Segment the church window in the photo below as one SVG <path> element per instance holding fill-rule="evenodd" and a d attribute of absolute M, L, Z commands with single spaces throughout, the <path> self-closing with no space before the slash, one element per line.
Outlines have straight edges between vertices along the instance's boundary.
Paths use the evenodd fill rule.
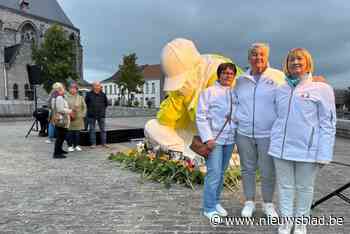
<path fill-rule="evenodd" d="M 25 96 L 27 100 L 33 100 L 32 90 L 30 86 L 28 85 L 30 84 L 25 84 L 24 87 L 25 92 Z"/>
<path fill-rule="evenodd" d="M 15 100 L 18 99 L 18 85 L 15 83 L 13 86 L 13 97 Z"/>
<path fill-rule="evenodd" d="M 22 27 L 21 32 L 21 41 L 24 42 L 35 42 L 36 40 L 36 32 L 32 25 L 29 23 L 27 23 Z"/>

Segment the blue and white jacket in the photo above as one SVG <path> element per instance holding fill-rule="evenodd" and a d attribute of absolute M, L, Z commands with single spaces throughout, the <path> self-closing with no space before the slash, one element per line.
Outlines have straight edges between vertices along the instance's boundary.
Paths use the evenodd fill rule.
<path fill-rule="evenodd" d="M 268 67 L 256 82 L 253 76 L 252 77 L 250 69 L 244 74 L 237 79 L 234 93 L 235 93 L 238 103 L 236 114 L 235 118 L 238 120 L 238 133 L 249 137 L 260 138 L 270 137 L 270 133 L 273 123 L 277 117 L 275 105 L 274 101 L 275 97 L 275 91 L 278 86 L 285 83 L 284 79 L 284 75 L 281 71 Z"/>
<path fill-rule="evenodd" d="M 237 101 L 236 100 L 231 87 L 227 87 L 223 86 L 216 82 L 216 84 L 202 91 L 199 98 L 196 115 L 196 125 L 200 136 L 203 142 L 210 140 L 214 140 L 223 126 L 227 118 L 231 118 L 216 141 L 217 144 L 221 145 L 234 144 L 235 142 L 235 138 L 236 124 L 233 119 L 236 108 Z M 232 97 L 232 112 L 231 116 L 228 116 L 230 112 L 231 99 Z"/>
<path fill-rule="evenodd" d="M 301 81 L 295 88 L 287 84 L 282 85 L 276 92 L 276 96 L 277 118 L 273 125 L 271 133 L 271 141 L 269 150 L 269 154 L 274 157 L 293 161 L 312 162 L 326 163 L 332 160 L 336 129 L 336 114 L 334 92 L 331 86 L 325 83 L 319 82 L 312 82 L 311 73 L 308 79 Z"/>

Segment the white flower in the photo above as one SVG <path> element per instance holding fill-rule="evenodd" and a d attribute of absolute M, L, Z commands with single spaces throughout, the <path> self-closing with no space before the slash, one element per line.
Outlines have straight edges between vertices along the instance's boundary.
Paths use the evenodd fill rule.
<path fill-rule="evenodd" d="M 136 148 L 138 153 L 140 153 L 145 149 L 145 145 L 144 142 L 140 142 L 136 144 Z"/>

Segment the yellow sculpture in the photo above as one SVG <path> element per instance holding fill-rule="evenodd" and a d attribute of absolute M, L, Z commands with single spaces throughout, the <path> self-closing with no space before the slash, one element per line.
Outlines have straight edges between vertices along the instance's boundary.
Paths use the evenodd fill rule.
<path fill-rule="evenodd" d="M 217 79 L 216 71 L 219 64 L 226 62 L 232 62 L 231 60 L 222 56 L 210 54 L 211 55 L 201 55 L 192 41 L 181 38 L 173 40 L 165 45 L 161 54 L 161 63 L 165 76 L 164 91 L 167 91 L 167 98 L 161 103 L 159 111 L 157 115 L 157 119 L 153 119 L 147 122 L 145 126 L 145 136 L 152 145 L 158 146 L 164 151 L 178 151 L 193 159 L 196 154 L 188 148 L 194 134 L 196 134 L 195 121 L 195 116 L 199 95 L 202 90 L 214 84 Z M 236 78 L 243 73 L 239 67 Z"/>

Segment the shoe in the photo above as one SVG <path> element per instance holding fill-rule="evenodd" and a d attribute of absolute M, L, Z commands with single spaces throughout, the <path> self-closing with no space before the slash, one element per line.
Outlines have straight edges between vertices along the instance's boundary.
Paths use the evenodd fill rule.
<path fill-rule="evenodd" d="M 62 159 L 67 157 L 61 154 L 56 154 L 52 157 L 56 159 Z"/>
<path fill-rule="evenodd" d="M 226 217 L 228 214 L 226 210 L 220 205 L 222 204 L 217 204 L 216 206 L 216 210 L 220 216 Z"/>
<path fill-rule="evenodd" d="M 241 216 L 244 217 L 252 217 L 253 213 L 254 213 L 256 208 L 255 207 L 255 203 L 252 201 L 246 201 L 243 208 L 241 212 Z"/>
<path fill-rule="evenodd" d="M 72 146 L 68 147 L 68 152 L 74 152 L 74 148 L 75 147 Z"/>
<path fill-rule="evenodd" d="M 293 224 L 289 224 L 290 223 L 286 224 L 283 224 L 279 225 L 278 230 L 278 234 L 291 234 L 291 229 L 292 231 Z"/>
<path fill-rule="evenodd" d="M 302 224 L 296 224 L 294 227 L 294 232 L 292 233 L 297 234 L 306 234 L 307 232 L 307 230 L 306 225 Z"/>
<path fill-rule="evenodd" d="M 61 150 L 61 154 L 68 154 L 68 152 L 64 150 Z"/>
<path fill-rule="evenodd" d="M 49 139 L 45 140 L 45 144 L 46 143 L 50 144 L 53 143 L 53 141 Z"/>
<path fill-rule="evenodd" d="M 265 215 L 268 217 L 270 216 L 271 217 L 277 218 L 278 216 L 278 215 L 274 207 L 274 204 L 272 203 L 263 203 L 262 205 L 262 209 Z"/>
<path fill-rule="evenodd" d="M 81 146 L 76 146 L 75 149 L 77 151 L 81 151 L 83 150 L 79 147 Z"/>
<path fill-rule="evenodd" d="M 212 211 L 214 212 L 205 212 L 203 213 L 205 217 L 207 217 L 209 220 L 211 224 L 218 225 L 216 224 L 221 223 L 220 219 L 221 219 L 219 213 L 216 211 Z M 219 220 L 220 222 L 218 222 Z"/>

